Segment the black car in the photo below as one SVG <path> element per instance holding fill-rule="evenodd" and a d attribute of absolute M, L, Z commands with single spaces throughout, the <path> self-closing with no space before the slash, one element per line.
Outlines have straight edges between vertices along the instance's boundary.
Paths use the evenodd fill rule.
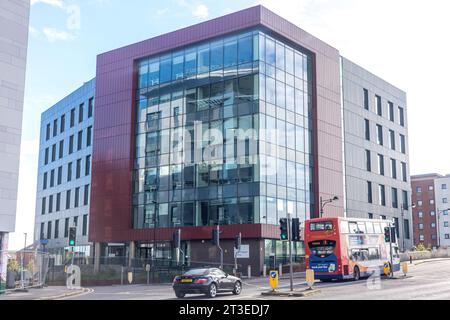
<path fill-rule="evenodd" d="M 237 277 L 228 274 L 217 268 L 202 268 L 200 269 L 192 269 L 184 273 L 183 275 L 175 277 L 173 281 L 173 287 L 175 294 L 178 298 L 184 298 L 186 294 L 206 294 L 208 297 L 213 298 L 220 292 L 231 292 L 236 295 L 240 294 L 242 290 L 242 281 Z"/>

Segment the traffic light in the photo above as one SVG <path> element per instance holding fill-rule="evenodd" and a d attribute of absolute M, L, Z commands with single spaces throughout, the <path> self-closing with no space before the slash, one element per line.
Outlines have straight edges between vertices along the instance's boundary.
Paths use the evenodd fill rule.
<path fill-rule="evenodd" d="M 240 250 L 242 241 L 242 235 L 240 232 L 236 237 L 235 239 L 235 243 L 234 248 L 235 246 L 236 250 Z"/>
<path fill-rule="evenodd" d="M 281 218 L 280 221 L 280 231 L 281 231 L 280 235 L 280 239 L 284 241 L 287 240 L 288 240 L 288 219 L 284 218 Z"/>
<path fill-rule="evenodd" d="M 216 228 L 212 230 L 212 244 L 218 246 L 219 244 L 219 230 L 220 229 Z"/>
<path fill-rule="evenodd" d="M 177 249 L 181 247 L 181 230 L 179 229 L 173 233 L 173 246 L 176 250 Z"/>
<path fill-rule="evenodd" d="M 75 246 L 76 240 L 76 227 L 70 227 L 69 232 L 69 246 Z"/>
<path fill-rule="evenodd" d="M 298 218 L 293 218 L 292 221 L 292 238 L 291 236 L 292 241 L 300 241 L 300 219 Z"/>
<path fill-rule="evenodd" d="M 394 243 L 396 242 L 396 227 L 391 227 L 391 242 Z"/>
<path fill-rule="evenodd" d="M 390 229 L 392 228 L 388 227 L 386 227 L 385 226 L 384 231 L 385 242 L 391 242 L 391 231 Z"/>

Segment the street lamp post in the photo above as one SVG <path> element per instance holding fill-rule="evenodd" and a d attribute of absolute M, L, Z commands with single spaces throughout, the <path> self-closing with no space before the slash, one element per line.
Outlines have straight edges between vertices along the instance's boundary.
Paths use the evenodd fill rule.
<path fill-rule="evenodd" d="M 27 233 L 24 233 L 25 238 L 24 243 L 24 247 L 22 251 L 21 260 L 21 288 L 22 290 L 25 289 L 24 282 L 24 256 L 26 248 L 27 238 Z"/>
<path fill-rule="evenodd" d="M 323 216 L 324 210 L 325 205 L 333 202 L 338 200 L 340 199 L 336 196 L 335 196 L 331 199 L 323 200 L 322 195 L 320 198 L 320 218 L 324 217 Z"/>

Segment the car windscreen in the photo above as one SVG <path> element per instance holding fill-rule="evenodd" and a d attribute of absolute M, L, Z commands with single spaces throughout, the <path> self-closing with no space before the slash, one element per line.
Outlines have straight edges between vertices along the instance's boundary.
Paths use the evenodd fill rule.
<path fill-rule="evenodd" d="M 183 276 L 200 276 L 207 275 L 209 273 L 209 269 L 191 269 L 193 270 L 189 270 L 184 273 Z"/>

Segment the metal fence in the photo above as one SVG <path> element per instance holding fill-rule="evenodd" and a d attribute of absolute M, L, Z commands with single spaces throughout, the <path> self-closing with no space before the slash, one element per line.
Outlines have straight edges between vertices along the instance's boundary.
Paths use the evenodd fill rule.
<path fill-rule="evenodd" d="M 77 258 L 75 256 L 72 263 L 80 268 L 82 286 L 129 284 L 171 283 L 176 275 L 179 275 L 187 270 L 194 268 L 211 267 L 220 267 L 220 264 L 212 262 L 194 261 L 190 261 L 186 263 L 180 263 L 175 260 L 169 259 L 147 259 L 135 258 L 130 260 L 128 257 L 101 257 L 100 262 L 99 269 L 95 271 L 94 258 L 89 257 Z M 50 265 L 48 273 L 47 283 L 50 285 L 65 285 L 67 277 L 66 271 L 72 260 L 64 265 Z M 224 264 L 223 269 L 226 273 L 234 274 L 234 264 Z M 242 266 L 238 265 L 238 273 Z"/>
<path fill-rule="evenodd" d="M 0 279 L 0 294 L 10 290 L 22 290 L 31 288 L 44 286 L 46 282 L 49 269 L 49 257 L 48 253 L 41 252 L 34 250 L 25 250 L 14 253 L 5 251 L 0 251 L 1 262 Z"/>

